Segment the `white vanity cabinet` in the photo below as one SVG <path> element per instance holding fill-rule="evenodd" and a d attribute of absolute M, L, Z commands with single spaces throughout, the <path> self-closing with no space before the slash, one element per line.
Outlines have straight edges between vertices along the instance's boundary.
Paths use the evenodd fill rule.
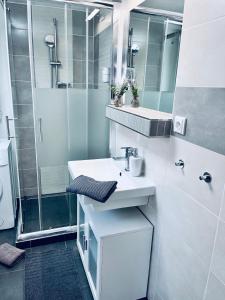
<path fill-rule="evenodd" d="M 150 260 L 152 236 L 153 227 L 143 215 L 136 207 L 125 208 L 116 210 L 98 211 L 93 210 L 90 205 L 85 205 L 84 196 L 78 195 L 78 228 L 77 245 L 84 267 L 93 296 L 95 300 L 137 300 L 146 297 Z"/>

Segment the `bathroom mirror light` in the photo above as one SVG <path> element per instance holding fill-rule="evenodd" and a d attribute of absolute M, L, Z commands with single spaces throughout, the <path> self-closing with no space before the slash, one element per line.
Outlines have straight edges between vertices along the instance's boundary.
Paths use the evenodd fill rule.
<path fill-rule="evenodd" d="M 95 15 L 99 13 L 100 10 L 98 9 L 94 9 L 88 16 L 86 19 L 86 22 L 92 20 L 90 19 L 94 18 Z"/>

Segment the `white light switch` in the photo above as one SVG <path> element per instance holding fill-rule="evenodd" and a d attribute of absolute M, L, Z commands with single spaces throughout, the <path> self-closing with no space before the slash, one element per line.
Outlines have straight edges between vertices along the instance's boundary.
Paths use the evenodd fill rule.
<path fill-rule="evenodd" d="M 184 117 L 179 116 L 175 116 L 174 119 L 174 132 L 178 133 L 182 135 L 185 135 L 186 127 L 186 123 L 187 119 Z"/>

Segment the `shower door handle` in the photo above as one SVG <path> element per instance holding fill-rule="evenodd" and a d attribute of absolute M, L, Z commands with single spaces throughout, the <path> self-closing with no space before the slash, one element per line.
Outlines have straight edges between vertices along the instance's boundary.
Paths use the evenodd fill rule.
<path fill-rule="evenodd" d="M 8 140 L 9 140 L 13 138 L 16 138 L 16 136 L 11 136 L 10 132 L 10 128 L 9 121 L 13 121 L 18 119 L 16 118 L 9 118 L 9 116 L 5 116 L 6 120 L 6 125 Z"/>
<path fill-rule="evenodd" d="M 39 128 L 39 141 L 42 142 L 43 142 L 43 138 L 42 123 L 42 118 L 38 118 Z"/>

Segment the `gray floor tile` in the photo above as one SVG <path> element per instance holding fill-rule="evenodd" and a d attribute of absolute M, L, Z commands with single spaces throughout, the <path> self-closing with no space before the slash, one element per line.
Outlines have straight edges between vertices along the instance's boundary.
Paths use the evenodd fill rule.
<path fill-rule="evenodd" d="M 0 291 L 1 299 L 4 300 L 20 300 L 24 299 L 24 271 L 22 270 L 23 271 L 7 272 L 9 273 L 0 274 Z"/>

